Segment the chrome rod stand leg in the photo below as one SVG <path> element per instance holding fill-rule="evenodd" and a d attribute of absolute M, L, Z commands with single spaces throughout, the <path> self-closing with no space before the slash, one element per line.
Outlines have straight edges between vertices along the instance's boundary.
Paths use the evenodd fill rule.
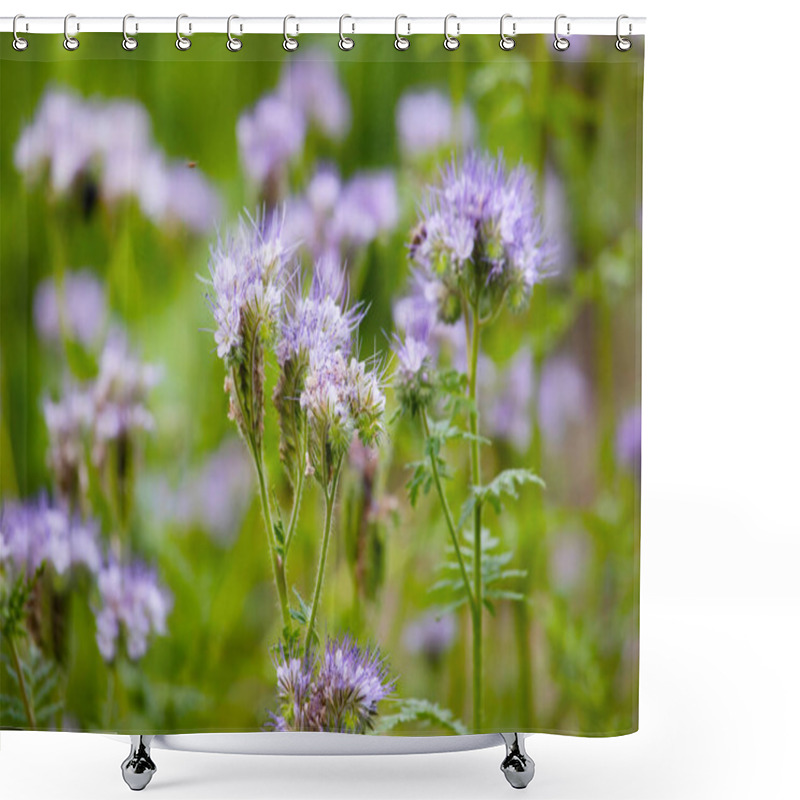
<path fill-rule="evenodd" d="M 506 747 L 506 756 L 501 765 L 501 770 L 512 787 L 518 789 L 525 789 L 534 776 L 535 768 L 534 762 L 525 751 L 523 734 L 518 733 L 501 733 Z"/>
<path fill-rule="evenodd" d="M 150 745 L 154 737 L 150 735 L 131 735 L 131 748 L 129 756 L 124 760 L 121 766 L 123 779 L 132 790 L 139 791 L 145 788 L 149 783 L 157 768 L 150 755 Z"/>

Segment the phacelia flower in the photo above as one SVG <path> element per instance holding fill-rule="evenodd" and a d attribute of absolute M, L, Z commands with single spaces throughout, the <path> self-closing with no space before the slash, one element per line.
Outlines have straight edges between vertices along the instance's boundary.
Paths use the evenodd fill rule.
<path fill-rule="evenodd" d="M 434 332 L 437 325 L 437 308 L 423 294 L 419 293 L 405 298 L 398 303 L 395 309 L 395 318 L 404 335 L 395 334 L 393 348 L 397 357 L 398 365 L 395 376 L 395 383 L 401 404 L 409 409 L 413 414 L 430 403 L 433 396 L 433 374 L 436 351 L 434 340 Z"/>
<path fill-rule="evenodd" d="M 633 473 L 638 476 L 641 470 L 641 408 L 637 406 L 629 409 L 622 417 L 617 428 L 615 447 L 618 462 Z"/>
<path fill-rule="evenodd" d="M 372 728 L 378 712 L 378 703 L 393 691 L 395 682 L 389 675 L 385 661 L 377 648 L 360 648 L 349 636 L 328 640 L 320 658 L 309 655 L 302 658 L 282 653 L 277 661 L 279 715 L 272 714 L 269 726 L 274 730 L 291 731 L 321 731 L 345 733 L 363 733 Z"/>
<path fill-rule="evenodd" d="M 398 217 L 398 205 L 395 178 L 389 170 L 356 173 L 349 181 L 343 182 L 334 166 L 322 164 L 311 178 L 304 194 L 290 200 L 287 209 L 287 235 L 289 239 L 308 250 L 314 259 L 346 261 L 355 257 L 359 249 L 365 247 L 381 235 L 395 227 Z"/>
<path fill-rule="evenodd" d="M 268 94 L 261 98 L 252 109 L 244 112 L 238 119 L 236 133 L 241 161 L 248 177 L 261 186 L 267 188 L 272 200 L 276 200 L 274 187 L 269 184 L 279 180 L 288 163 L 301 152 L 305 141 L 306 121 L 300 106 L 277 94 Z"/>
<path fill-rule="evenodd" d="M 96 630 L 96 640 L 103 659 L 110 663 L 116 658 L 119 641 L 123 638 L 128 657 L 134 661 L 140 659 L 147 651 L 148 641 L 152 635 L 164 635 L 166 631 L 166 622 L 172 603 L 171 596 L 159 583 L 156 573 L 142 563 L 120 564 L 111 556 L 101 568 L 97 578 L 100 603 L 95 610 Z"/>
<path fill-rule="evenodd" d="M 94 573 L 100 568 L 101 554 L 97 524 L 91 520 L 85 521 L 70 514 L 66 508 L 52 503 L 44 495 L 30 502 L 7 502 L 0 513 L 0 529 L 2 533 L 4 556 L 3 561 L 10 563 L 16 572 L 32 576 L 41 566 L 50 565 L 57 574 L 63 575 L 71 568 L 83 566 Z"/>
<path fill-rule="evenodd" d="M 407 625 L 403 634 L 403 639 L 406 649 L 413 655 L 421 654 L 433 665 L 437 665 L 452 646 L 456 636 L 457 628 L 455 620 L 452 615 L 437 616 L 430 614 Z"/>
<path fill-rule="evenodd" d="M 56 89 L 45 93 L 30 124 L 23 129 L 15 148 L 14 159 L 18 170 L 31 181 L 46 175 L 53 195 L 59 197 L 71 194 L 79 199 L 86 214 L 90 213 L 97 198 L 112 206 L 127 196 L 136 199 L 145 215 L 157 224 L 175 221 L 195 231 L 208 230 L 219 212 L 219 199 L 215 190 L 199 170 L 187 167 L 185 162 L 167 159 L 153 141 L 149 116 L 143 105 L 131 100 L 86 99 L 68 90 Z"/>
<path fill-rule="evenodd" d="M 209 264 L 211 292 L 206 296 L 218 327 L 214 333 L 218 356 L 224 360 L 229 370 L 225 387 L 230 396 L 230 416 L 237 424 L 246 441 L 259 444 L 263 433 L 264 395 L 264 348 L 273 343 L 279 328 L 279 313 L 287 280 L 286 263 L 290 252 L 282 237 L 282 218 L 276 211 L 268 215 L 263 212 L 240 219 L 238 228 L 220 240 L 212 250 Z"/>
<path fill-rule="evenodd" d="M 108 312 L 104 286 L 89 269 L 74 272 L 66 272 L 60 288 L 54 278 L 47 278 L 38 285 L 34 298 L 34 319 L 38 335 L 47 343 L 58 343 L 63 335 L 87 348 L 98 343 L 106 323 Z"/>
<path fill-rule="evenodd" d="M 87 488 L 88 480 L 86 460 L 87 445 L 89 441 L 94 411 L 91 393 L 82 388 L 72 386 L 67 388 L 59 401 L 45 399 L 43 406 L 45 424 L 48 435 L 47 464 L 54 474 L 56 485 L 62 497 L 74 499 L 82 496 Z"/>
<path fill-rule="evenodd" d="M 348 97 L 326 55 L 309 50 L 285 61 L 285 65 L 278 87 L 278 94 L 286 100 L 288 104 L 300 109 L 310 125 L 318 128 L 327 136 L 334 139 L 339 139 L 348 131 L 350 124 L 350 106 Z"/>
<path fill-rule="evenodd" d="M 443 92 L 433 89 L 408 91 L 399 99 L 396 110 L 396 125 L 400 148 L 403 154 L 413 158 L 433 153 L 445 147 L 459 147 L 471 145 L 475 139 L 476 129 L 475 117 L 471 109 L 465 105 L 454 108 L 448 96 Z"/>
<path fill-rule="evenodd" d="M 532 176 L 522 164 L 509 173 L 500 156 L 493 159 L 473 151 L 459 159 L 454 159 L 442 169 L 440 183 L 430 188 L 421 207 L 420 218 L 411 243 L 410 254 L 415 263 L 430 277 L 439 281 L 445 289 L 440 315 L 449 322 L 458 317 L 461 309 L 446 307 L 455 298 L 464 296 L 471 305 L 481 304 L 481 313 L 494 310 L 498 302 L 506 298 L 512 308 L 519 308 L 527 301 L 535 284 L 547 275 L 550 247 L 544 239 L 534 196 Z"/>
<path fill-rule="evenodd" d="M 557 447 L 561 445 L 571 425 L 585 421 L 591 409 L 590 391 L 587 379 L 574 359 L 566 355 L 556 355 L 547 360 L 542 367 L 538 387 L 538 416 L 544 438 L 551 445 Z"/>

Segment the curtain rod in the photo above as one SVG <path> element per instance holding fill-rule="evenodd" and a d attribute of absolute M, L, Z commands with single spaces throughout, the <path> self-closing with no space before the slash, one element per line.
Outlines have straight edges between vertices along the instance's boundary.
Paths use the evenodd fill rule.
<path fill-rule="evenodd" d="M 419 34 L 444 34 L 445 17 L 352 17 L 346 14 L 341 23 L 339 17 L 307 17 L 303 16 L 281 17 L 236 17 L 231 29 L 236 35 L 253 34 L 284 34 L 284 28 L 292 36 L 306 34 L 339 34 L 340 30 L 347 34 L 377 34 L 394 35 L 397 23 L 399 33 L 404 36 Z M 571 17 L 559 14 L 558 29 L 562 35 L 598 35 L 615 36 L 617 32 L 617 17 Z M 122 17 L 84 17 L 69 14 L 68 32 L 72 37 L 85 33 L 122 33 Z M 461 17 L 450 15 L 448 30 L 454 36 L 500 33 L 500 17 Z M 506 15 L 503 29 L 508 35 L 553 34 L 555 17 L 518 17 Z M 200 33 L 227 34 L 229 17 L 198 17 L 181 14 L 180 31 L 185 36 Z M 129 16 L 126 26 L 128 35 L 159 33 L 176 33 L 177 18 L 173 17 L 143 17 Z M 29 17 L 19 16 L 16 28 L 17 34 L 65 34 L 65 17 Z M 646 19 L 642 17 L 624 18 L 622 32 L 624 36 L 644 35 Z M 0 17 L 0 32 L 12 32 L 14 17 Z"/>

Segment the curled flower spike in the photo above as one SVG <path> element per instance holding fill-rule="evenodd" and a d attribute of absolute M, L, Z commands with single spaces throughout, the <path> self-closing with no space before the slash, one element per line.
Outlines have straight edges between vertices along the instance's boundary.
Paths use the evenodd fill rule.
<path fill-rule="evenodd" d="M 528 300 L 534 285 L 547 275 L 550 258 L 550 246 L 545 240 L 534 196 L 532 175 L 523 165 L 507 172 L 502 157 L 490 158 L 473 151 L 459 159 L 454 159 L 442 169 L 439 183 L 428 190 L 410 248 L 410 256 L 428 278 L 439 282 L 443 289 L 439 315 L 447 321 L 454 321 L 462 313 L 456 301 L 461 297 L 472 305 L 480 304 L 480 314 L 493 312 L 504 299 L 513 308 L 519 308 Z"/>

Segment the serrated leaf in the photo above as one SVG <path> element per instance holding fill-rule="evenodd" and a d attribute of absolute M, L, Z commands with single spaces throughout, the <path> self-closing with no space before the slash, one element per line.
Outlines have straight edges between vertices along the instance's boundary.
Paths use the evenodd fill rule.
<path fill-rule="evenodd" d="M 375 727 L 375 733 L 384 734 L 403 724 L 422 722 L 428 724 L 436 724 L 453 733 L 463 735 L 468 732 L 466 726 L 447 709 L 442 708 L 437 704 L 424 699 L 410 698 L 396 701 L 399 709 L 396 713 L 383 715 L 378 721 Z"/>

